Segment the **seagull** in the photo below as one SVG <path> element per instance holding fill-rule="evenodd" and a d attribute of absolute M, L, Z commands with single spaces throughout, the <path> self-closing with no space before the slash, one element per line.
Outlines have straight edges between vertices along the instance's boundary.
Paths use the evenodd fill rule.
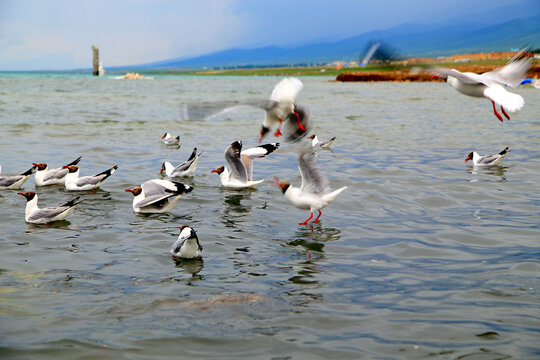
<path fill-rule="evenodd" d="M 39 208 L 37 204 L 38 202 L 38 196 L 33 192 L 18 192 L 18 194 L 24 196 L 27 200 L 25 211 L 25 221 L 29 223 L 38 224 L 42 224 L 49 223 L 54 221 L 63 220 L 72 213 L 74 206 L 78 204 L 79 196 L 62 205 L 57 207 Z"/>
<path fill-rule="evenodd" d="M 474 97 L 484 97 L 488 99 L 492 102 L 494 115 L 503 123 L 503 118 L 496 108 L 496 104 L 500 105 L 503 115 L 510 121 L 510 117 L 507 111 L 512 113 L 521 109 L 524 104 L 524 100 L 520 95 L 506 91 L 503 85 L 514 87 L 519 86 L 526 73 L 531 65 L 531 59 L 521 59 L 523 60 L 514 61 L 501 68 L 481 74 L 469 73 L 471 72 L 462 73 L 454 69 L 436 68 L 431 68 L 427 71 L 434 73 L 434 77 L 440 77 L 446 80 L 448 84 L 463 94 Z"/>
<path fill-rule="evenodd" d="M 337 137 L 334 137 L 327 141 L 319 141 L 318 137 L 315 134 L 310 136 L 307 138 L 312 140 L 312 147 L 320 146 L 322 149 L 330 149 L 330 147 L 336 138 Z"/>
<path fill-rule="evenodd" d="M 175 136 L 177 137 L 172 136 L 170 133 L 166 132 L 161 138 L 166 145 L 177 145 L 179 144 L 180 136 Z"/>
<path fill-rule="evenodd" d="M 299 225 L 306 225 L 313 217 L 313 211 L 318 210 L 319 214 L 313 223 L 317 223 L 322 213 L 321 210 L 335 200 L 338 195 L 347 188 L 347 185 L 334 191 L 330 190 L 327 178 L 320 172 L 316 166 L 315 160 L 318 153 L 319 148 L 306 148 L 301 150 L 298 156 L 298 166 L 302 179 L 302 183 L 300 188 L 295 187 L 286 182 L 280 180 L 276 176 L 273 185 L 280 188 L 287 199 L 296 207 L 300 209 L 309 209 L 311 213 L 309 218 Z"/>
<path fill-rule="evenodd" d="M 63 167 L 49 170 L 47 163 L 33 163 L 33 165 L 37 167 L 37 171 L 35 177 L 35 182 L 36 186 L 43 186 L 57 184 L 63 185 L 65 181 L 65 178 L 69 171 L 67 168 Z M 80 157 L 65 166 L 77 165 L 81 158 Z"/>
<path fill-rule="evenodd" d="M 279 124 L 274 134 L 277 137 L 286 134 L 286 142 L 295 142 L 301 139 L 309 132 L 310 124 L 310 120 L 309 113 L 306 107 L 296 104 L 296 97 L 303 87 L 303 83 L 299 79 L 290 77 L 292 78 L 285 78 L 276 84 L 269 99 L 265 99 L 247 100 L 239 102 L 223 101 L 225 102 L 204 103 L 196 105 L 186 105 L 184 108 L 185 118 L 192 120 L 206 120 L 216 116 L 221 115 L 239 108 L 251 107 L 264 110 L 265 114 L 259 134 L 259 144 L 270 131 L 275 124 Z"/>
<path fill-rule="evenodd" d="M 188 176 L 194 173 L 201 153 L 198 155 L 196 154 L 197 148 L 195 147 L 191 155 L 187 161 L 175 167 L 171 163 L 167 161 L 163 163 L 160 171 L 159 171 L 162 176 L 164 171 L 166 175 L 171 178 L 176 177 Z"/>
<path fill-rule="evenodd" d="M 217 173 L 220 177 L 221 182 L 224 187 L 241 188 L 253 187 L 265 180 L 252 180 L 253 160 L 256 158 L 261 158 L 273 152 L 279 147 L 280 143 L 273 143 L 262 145 L 242 151 L 242 141 L 236 141 L 228 146 L 224 154 L 227 162 L 231 170 L 230 171 L 223 165 L 210 172 L 213 173 Z"/>
<path fill-rule="evenodd" d="M 28 179 L 34 171 L 36 167 L 34 166 L 26 171 L 18 175 L 4 176 L 0 176 L 0 189 L 20 189 L 22 186 Z M 1 166 L 0 169 L 1 172 Z"/>
<path fill-rule="evenodd" d="M 283 119 L 290 119 L 289 115 L 296 113 L 296 119 L 291 119 L 291 121 L 297 120 L 298 127 L 305 132 L 305 128 L 300 122 L 299 116 L 295 111 L 295 103 L 297 95 L 303 89 L 303 84 L 299 79 L 290 77 L 292 78 L 285 78 L 276 84 L 272 92 L 269 100 L 265 101 L 262 105 L 262 107 L 265 111 L 265 115 L 260 132 L 259 144 L 270 130 L 273 125 L 279 123 L 278 127 L 274 134 L 274 136 L 278 137 L 283 135 L 281 130 Z"/>
<path fill-rule="evenodd" d="M 469 154 L 465 160 L 465 162 L 472 160 L 474 166 L 479 166 L 498 165 L 503 159 L 510 150 L 507 146 L 506 148 L 497 154 L 490 155 L 486 156 L 480 156 L 477 152 L 473 152 L 469 153 Z"/>
<path fill-rule="evenodd" d="M 185 225 L 180 227 L 180 233 L 178 238 L 173 245 L 170 251 L 171 256 L 176 259 L 201 259 L 203 247 L 202 247 L 195 231 L 190 227 Z"/>
<path fill-rule="evenodd" d="M 75 165 L 70 165 L 68 166 L 63 166 L 69 170 L 69 172 L 65 178 L 65 185 L 66 189 L 71 191 L 84 190 L 90 190 L 99 188 L 102 182 L 114 173 L 119 166 L 116 165 L 109 169 L 98 174 L 91 176 L 84 176 L 79 178 L 79 168 Z"/>
<path fill-rule="evenodd" d="M 188 193 L 192 191 L 193 187 L 177 182 L 159 179 L 154 179 L 145 182 L 139 187 L 124 190 L 127 192 L 131 192 L 134 196 L 132 205 L 134 212 L 141 213 L 162 213 L 169 212 L 180 198 L 182 194 Z"/>

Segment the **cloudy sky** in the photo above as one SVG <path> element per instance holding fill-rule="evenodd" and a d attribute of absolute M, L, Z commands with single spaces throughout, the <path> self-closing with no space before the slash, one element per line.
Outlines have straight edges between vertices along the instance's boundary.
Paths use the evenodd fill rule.
<path fill-rule="evenodd" d="M 370 31 L 389 28 L 406 23 L 425 24 L 439 23 L 476 14 L 480 21 L 489 21 L 480 14 L 491 9 L 506 7 L 509 18 L 522 16 L 540 9 L 540 1 L 522 0 L 409 0 L 364 1 L 356 0 L 271 0 L 174 0 L 91 0 L 87 1 L 67 0 L 0 0 L 0 70 L 70 69 L 91 67 L 91 44 L 100 45 L 101 57 L 105 67 L 138 64 L 173 58 L 194 56 L 231 48 L 246 48 L 270 45 L 291 46 L 320 41 L 333 41 Z"/>

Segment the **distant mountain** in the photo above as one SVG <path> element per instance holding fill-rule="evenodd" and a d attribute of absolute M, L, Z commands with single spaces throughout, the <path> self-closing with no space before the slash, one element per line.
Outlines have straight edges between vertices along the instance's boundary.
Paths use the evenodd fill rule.
<path fill-rule="evenodd" d="M 494 25 L 488 25 L 484 22 L 474 21 L 475 17 L 471 16 L 454 21 L 436 25 L 424 25 L 406 24 L 386 30 L 374 31 L 334 42 L 308 44 L 299 47 L 287 48 L 272 46 L 250 49 L 232 49 L 190 58 L 180 58 L 161 61 L 132 67 L 143 68 L 189 68 L 212 67 L 278 65 L 290 65 L 306 63 L 321 63 L 339 60 L 357 60 L 367 43 L 374 40 L 382 40 L 400 50 L 402 56 L 442 56 L 454 53 L 489 51 L 506 51 L 525 46 L 540 47 L 540 15 L 536 14 L 531 17 L 515 19 Z"/>

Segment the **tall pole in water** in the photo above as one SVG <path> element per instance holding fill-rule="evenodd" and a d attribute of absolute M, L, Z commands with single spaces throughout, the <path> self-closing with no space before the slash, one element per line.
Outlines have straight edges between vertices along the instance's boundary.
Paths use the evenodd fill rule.
<path fill-rule="evenodd" d="M 93 61 L 93 75 L 95 76 L 99 76 L 99 46 L 95 45 L 92 45 Z"/>

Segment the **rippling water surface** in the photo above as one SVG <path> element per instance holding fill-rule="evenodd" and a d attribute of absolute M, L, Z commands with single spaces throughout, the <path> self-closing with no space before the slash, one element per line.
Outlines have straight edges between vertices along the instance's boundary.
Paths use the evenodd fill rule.
<path fill-rule="evenodd" d="M 273 175 L 300 184 L 294 145 L 284 143 L 278 151 L 255 163 L 255 177 L 266 181 L 253 190 L 224 190 L 211 170 L 224 163 L 223 151 L 233 140 L 242 139 L 245 147 L 254 146 L 263 113 L 254 110 L 238 111 L 207 121 L 182 121 L 182 106 L 187 103 L 266 98 L 279 78 L 268 77 L 157 77 L 152 80 L 121 80 L 80 75 L 4 74 L 0 76 L 0 163 L 4 174 L 20 173 L 39 161 L 57 167 L 82 155 L 81 174 L 94 174 L 117 164 L 120 169 L 96 191 L 76 193 L 84 200 L 68 220 L 45 226 L 28 225 L 23 221 L 25 199 L 9 189 L 0 191 L 0 355 L 4 358 L 120 358 L 343 359 L 531 359 L 540 356 L 540 271 L 538 242 L 540 237 L 540 91 L 528 87 L 515 90 L 525 98 L 525 108 L 502 125 L 493 115 L 489 101 L 464 97 L 442 83 L 337 83 L 328 78 L 306 78 L 298 100 L 311 108 L 316 132 L 322 140 L 338 136 L 331 151 L 323 151 L 318 160 L 334 189 L 345 185 L 349 188 L 325 209 L 319 225 L 299 226 L 309 213 L 292 207 L 270 183 Z M 157 176 L 162 161 L 183 162 L 195 146 L 204 151 L 194 177 L 183 180 L 196 189 L 179 201 L 171 214 L 137 215 L 131 209 L 132 195 L 123 191 Z M 204 261 L 176 263 L 167 255 L 183 224 L 194 226 L 204 247 Z M 486 169 L 467 168 L 463 160 L 472 149 L 482 154 L 499 152 L 508 145 L 512 150 L 500 166 Z M 24 185 L 24 190 L 38 192 L 41 206 L 57 205 L 76 196 L 57 186 L 35 189 L 33 177 Z M 181 135 L 181 148 L 169 148 L 159 142 L 164 131 Z"/>

